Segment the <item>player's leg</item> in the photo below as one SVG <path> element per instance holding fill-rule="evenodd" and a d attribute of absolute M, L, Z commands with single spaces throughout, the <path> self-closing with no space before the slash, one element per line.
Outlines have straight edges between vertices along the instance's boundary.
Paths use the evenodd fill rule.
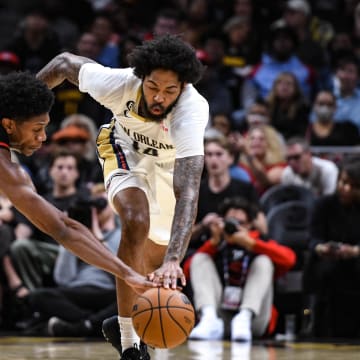
<path fill-rule="evenodd" d="M 147 198 L 145 194 L 140 188 L 130 187 L 118 192 L 113 198 L 113 205 L 120 217 L 122 228 L 122 232 L 118 255 L 120 259 L 136 271 L 145 275 L 145 260 L 146 256 L 145 247 L 149 231 L 149 207 Z M 131 314 L 132 306 L 137 295 L 123 280 L 117 278 L 116 281 L 119 321 L 121 336 L 121 347 L 123 352 L 135 345 L 139 345 L 140 340 L 135 331 L 132 325 Z"/>
<path fill-rule="evenodd" d="M 121 236 L 121 240 L 118 252 L 119 258 L 136 271 L 145 275 L 144 258 L 144 252 L 149 230 L 149 209 L 147 197 L 142 190 L 134 187 L 130 187 L 117 193 L 113 199 L 113 204 L 120 217 L 122 230 Z M 130 316 L 133 302 L 135 298 L 136 294 L 124 281 L 117 279 L 117 288 L 121 288 L 118 292 L 120 296 L 118 301 L 119 305 L 119 316 Z"/>

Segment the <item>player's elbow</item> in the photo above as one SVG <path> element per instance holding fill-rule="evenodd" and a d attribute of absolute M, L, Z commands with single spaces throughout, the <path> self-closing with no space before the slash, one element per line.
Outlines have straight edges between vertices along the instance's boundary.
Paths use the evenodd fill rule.
<path fill-rule="evenodd" d="M 58 243 L 66 248 L 68 247 L 67 244 L 70 240 L 71 242 L 71 234 L 70 229 L 66 226 L 65 222 L 60 222 L 57 226 L 52 229 L 51 237 L 57 241 Z"/>

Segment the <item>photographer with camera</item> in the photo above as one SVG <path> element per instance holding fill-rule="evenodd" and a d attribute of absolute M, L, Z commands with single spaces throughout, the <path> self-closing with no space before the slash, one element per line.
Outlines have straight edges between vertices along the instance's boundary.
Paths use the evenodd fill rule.
<path fill-rule="evenodd" d="M 221 340 L 227 335 L 224 324 L 231 320 L 231 341 L 251 341 L 252 336 L 261 336 L 265 334 L 271 321 L 273 294 L 273 277 L 285 274 L 295 263 L 296 255 L 290 248 L 280 245 L 274 240 L 269 240 L 253 227 L 257 212 L 257 207 L 242 197 L 225 198 L 219 209 L 219 216 L 210 224 L 211 236 L 186 263 L 184 268 L 190 276 L 191 285 L 193 290 L 195 307 L 200 316 L 199 322 L 190 335 L 190 339 L 197 340 Z M 218 317 L 218 310 L 223 317 Z"/>

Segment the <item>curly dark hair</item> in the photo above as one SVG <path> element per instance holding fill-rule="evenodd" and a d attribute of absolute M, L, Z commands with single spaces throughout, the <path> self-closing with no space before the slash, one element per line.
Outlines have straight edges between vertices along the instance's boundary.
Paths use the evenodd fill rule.
<path fill-rule="evenodd" d="M 50 111 L 54 101 L 54 95 L 47 85 L 28 72 L 13 72 L 0 77 L 0 119 L 6 117 L 18 121 L 25 121 L 32 117 L 47 113 Z"/>
<path fill-rule="evenodd" d="M 160 69 L 164 69 L 173 71 L 178 74 L 179 81 L 195 84 L 200 80 L 203 72 L 203 66 L 199 60 L 197 59 L 195 50 L 189 45 L 182 41 L 178 36 L 172 35 L 165 35 L 146 42 L 135 48 L 128 56 L 129 65 L 134 68 L 134 74 L 141 79 L 150 74 L 153 70 Z"/>
<path fill-rule="evenodd" d="M 259 208 L 257 204 L 251 203 L 248 199 L 238 196 L 236 197 L 230 197 L 226 198 L 219 204 L 219 208 L 218 211 L 220 215 L 225 216 L 227 212 L 231 209 L 239 209 L 243 210 L 246 214 L 248 218 L 248 221 L 254 221 L 259 211 Z"/>

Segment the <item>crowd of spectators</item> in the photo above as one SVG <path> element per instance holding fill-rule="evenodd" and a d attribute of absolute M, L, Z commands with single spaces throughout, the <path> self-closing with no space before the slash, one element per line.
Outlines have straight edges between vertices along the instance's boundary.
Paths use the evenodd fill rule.
<path fill-rule="evenodd" d="M 290 270 L 299 254 L 287 244 L 282 244 L 268 232 L 267 214 L 261 207 L 261 199 L 271 188 L 281 185 L 294 185 L 308 188 L 315 197 L 314 214 L 308 229 L 308 262 L 304 262 L 304 284 L 301 296 L 312 299 L 304 305 L 313 313 L 311 334 L 317 336 L 356 336 L 360 334 L 360 313 L 352 318 L 346 310 L 348 305 L 353 309 L 359 296 L 360 238 L 356 226 L 359 209 L 360 160 L 353 159 L 360 143 L 360 1 L 252 0 L 171 0 L 163 1 L 127 0 L 37 0 L 21 1 L 7 0 L 0 4 L 0 74 L 21 70 L 36 74 L 54 55 L 67 51 L 90 58 L 108 67 L 127 67 L 127 54 L 141 42 L 168 33 L 180 35 L 196 49 L 197 56 L 206 66 L 203 78 L 194 86 L 209 101 L 210 115 L 205 140 L 205 166 L 200 191 L 198 212 L 189 249 L 183 264 L 188 278 L 187 291 L 199 313 L 199 323 L 190 337 L 194 339 L 218 339 L 227 336 L 234 340 L 251 340 L 253 336 L 273 335 L 277 331 L 276 300 L 276 276 Z M 1 327 L 30 334 L 35 324 L 41 324 L 41 331 L 50 335 L 99 335 L 101 320 L 115 312 L 113 283 L 108 279 L 93 283 L 84 274 L 94 274 L 103 280 L 107 276 L 69 258 L 75 272 L 69 282 L 60 277 L 59 263 L 65 263 L 63 251 L 50 239 L 43 239 L 12 207 L 0 193 L 0 288 Z M 101 218 L 103 209 L 91 194 L 103 180 L 95 151 L 95 140 L 99 126 L 109 121 L 111 113 L 67 81 L 54 89 L 55 98 L 47 140 L 39 151 L 29 158 L 13 154 L 15 158 L 31 176 L 38 191 L 61 210 L 68 211 L 73 197 L 80 198 L 93 213 L 80 214 L 86 225 L 102 237 L 120 230 L 121 224 L 114 217 L 111 227 L 94 227 L 93 218 Z M 224 324 L 220 317 L 226 301 L 231 301 L 233 321 Z M 93 302 L 94 308 L 86 308 L 86 299 L 96 292 L 105 295 L 104 303 Z M 221 230 L 229 217 L 237 219 L 233 235 Z M 40 300 L 46 296 L 46 301 L 61 302 L 56 313 Z M 230 285 L 223 268 L 238 278 Z M 302 319 L 300 310 L 296 318 L 300 328 Z"/>

